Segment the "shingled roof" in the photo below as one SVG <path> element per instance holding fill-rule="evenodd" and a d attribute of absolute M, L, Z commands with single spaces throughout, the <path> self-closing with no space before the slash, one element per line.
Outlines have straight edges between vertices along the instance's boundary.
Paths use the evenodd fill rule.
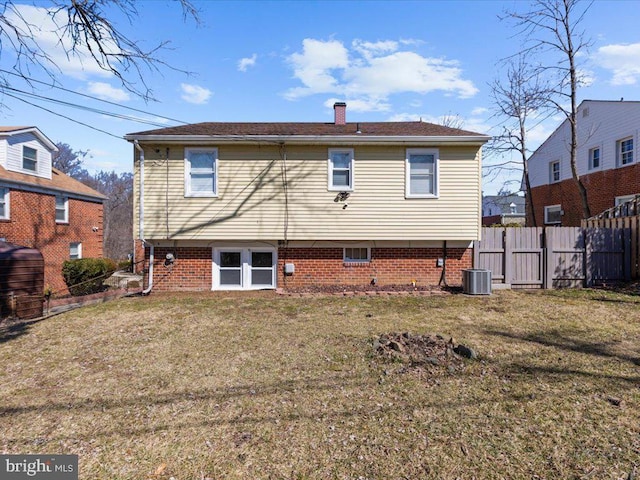
<path fill-rule="evenodd" d="M 149 136 L 215 136 L 313 136 L 396 137 L 402 136 L 425 137 L 486 137 L 481 134 L 473 132 L 420 121 L 411 122 L 353 122 L 344 124 L 326 123 L 301 123 L 291 122 L 285 123 L 229 122 L 205 122 L 138 132 L 129 134 L 124 138 L 131 139 Z"/>
<path fill-rule="evenodd" d="M 0 180 L 21 185 L 37 187 L 41 189 L 50 190 L 70 194 L 74 194 L 86 197 L 90 197 L 99 201 L 102 201 L 108 198 L 95 190 L 54 168 L 52 168 L 52 178 L 49 179 L 36 176 L 7 170 L 0 165 Z"/>

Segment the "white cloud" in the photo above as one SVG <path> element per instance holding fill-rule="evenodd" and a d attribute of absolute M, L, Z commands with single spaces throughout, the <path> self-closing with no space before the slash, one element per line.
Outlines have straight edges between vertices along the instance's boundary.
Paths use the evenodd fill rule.
<path fill-rule="evenodd" d="M 110 84 L 102 82 L 89 82 L 88 85 L 87 92 L 101 99 L 106 100 L 117 102 L 123 102 L 128 101 L 130 97 L 129 93 L 122 89 L 112 87 Z"/>
<path fill-rule="evenodd" d="M 388 99 L 390 95 L 404 93 L 416 93 L 423 94 L 439 91 L 462 98 L 473 97 L 479 91 L 471 81 L 463 78 L 458 62 L 440 58 L 424 57 L 414 52 L 400 49 L 414 43 L 406 40 L 398 42 L 394 41 L 367 42 L 362 40 L 354 40 L 350 51 L 342 42 L 335 40 L 324 41 L 312 39 L 304 39 L 302 51 L 289 56 L 288 61 L 293 69 L 294 75 L 303 85 L 285 91 L 285 98 L 292 100 L 315 94 L 337 94 L 347 98 L 350 109 L 359 108 L 363 111 L 383 111 L 389 108 Z"/>
<path fill-rule="evenodd" d="M 471 115 L 476 116 L 482 115 L 488 112 L 489 111 L 487 108 L 483 107 L 476 107 L 471 111 Z"/>
<path fill-rule="evenodd" d="M 391 110 L 391 105 L 382 99 L 376 98 L 367 98 L 365 99 L 346 99 L 346 102 L 349 107 L 349 111 L 362 112 L 366 112 L 377 111 L 382 112 Z M 337 102 L 345 101 L 345 99 L 329 98 L 324 102 L 324 106 L 328 108 L 333 108 L 333 105 Z"/>
<path fill-rule="evenodd" d="M 181 83 L 181 87 L 182 93 L 181 98 L 185 101 L 189 103 L 196 104 L 206 104 L 211 96 L 212 96 L 212 92 L 208 89 L 197 85 Z"/>
<path fill-rule="evenodd" d="M 67 35 L 61 35 L 68 22 L 66 10 L 55 8 L 50 9 L 15 3 L 4 12 L 8 22 L 15 26 L 25 38 L 31 38 L 30 48 L 36 50 L 41 49 L 48 58 L 51 67 L 56 66 L 63 74 L 84 80 L 90 75 L 96 75 L 104 77 L 111 77 L 111 73 L 102 69 L 91 56 L 89 50 L 85 47 L 76 46 L 72 50 L 72 39 Z M 107 32 L 102 46 L 110 53 L 117 53 L 117 48 L 114 42 L 109 40 Z M 7 28 L 4 33 L 13 40 L 14 32 Z M 97 51 L 96 45 L 92 44 L 93 50 Z"/>
<path fill-rule="evenodd" d="M 249 67 L 254 67 L 256 63 L 257 58 L 257 54 L 254 54 L 250 57 L 243 58 L 238 61 L 238 70 L 244 72 L 246 72 Z"/>
<path fill-rule="evenodd" d="M 613 44 L 600 47 L 594 55 L 593 58 L 600 67 L 609 70 L 613 73 L 610 83 L 615 86 L 636 84 L 640 78 L 640 43 L 626 44 Z"/>

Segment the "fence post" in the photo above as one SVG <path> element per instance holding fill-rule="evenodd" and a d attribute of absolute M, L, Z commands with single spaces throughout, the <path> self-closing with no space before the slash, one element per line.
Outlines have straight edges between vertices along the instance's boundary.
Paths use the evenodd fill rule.
<path fill-rule="evenodd" d="M 514 248 L 513 235 L 511 234 L 512 228 L 503 228 L 503 238 L 504 256 L 503 260 L 504 270 L 504 283 L 510 285 L 512 284 L 513 276 L 513 252 Z"/>
<path fill-rule="evenodd" d="M 543 245 L 542 243 L 544 260 L 543 285 L 543 289 L 553 289 L 553 278 L 554 274 L 553 263 L 554 257 L 553 253 L 554 243 L 554 227 L 544 227 L 543 230 Z"/>

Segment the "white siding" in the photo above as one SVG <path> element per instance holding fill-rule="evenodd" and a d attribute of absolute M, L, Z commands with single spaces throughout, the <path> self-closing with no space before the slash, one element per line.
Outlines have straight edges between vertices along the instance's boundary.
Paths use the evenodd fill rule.
<path fill-rule="evenodd" d="M 0 166 L 4 167 L 6 170 L 7 166 L 7 141 L 5 138 L 1 138 L 0 141 Z"/>
<path fill-rule="evenodd" d="M 44 146 L 33 133 L 24 133 L 11 136 L 6 139 L 7 146 L 6 149 L 6 166 L 7 170 L 34 175 L 45 178 L 51 179 L 52 173 L 52 157 L 51 152 Z M 36 172 L 23 169 L 23 145 L 37 150 L 37 168 Z"/>
<path fill-rule="evenodd" d="M 145 237 L 149 239 L 202 240 L 206 239 L 257 240 L 284 239 L 286 223 L 288 240 L 472 240 L 478 238 L 480 227 L 480 154 L 478 147 L 440 147 L 439 198 L 405 199 L 405 147 L 354 147 L 355 188 L 346 202 L 335 201 L 336 193 L 327 189 L 327 154 L 329 146 L 288 146 L 286 154 L 288 194 L 285 198 L 283 183 L 283 156 L 276 145 L 211 145 L 219 147 L 218 198 L 192 198 L 184 196 L 184 147 L 172 145 L 168 161 L 158 157 L 153 148 L 145 148 Z M 139 172 L 136 161 L 134 191 L 138 190 Z M 138 208 L 136 203 L 136 225 Z"/>
<path fill-rule="evenodd" d="M 583 101 L 579 108 L 578 115 L 578 140 L 577 163 L 579 176 L 598 171 L 618 168 L 616 156 L 616 144 L 618 140 L 629 137 L 634 139 L 634 164 L 639 161 L 640 102 Z M 569 124 L 566 120 L 558 128 L 536 151 L 530 158 L 530 176 L 531 186 L 535 187 L 549 183 L 549 162 L 560 160 L 560 180 L 566 180 L 571 178 L 570 158 L 569 154 L 570 142 L 570 131 Z M 589 171 L 589 151 L 596 147 L 600 147 L 600 168 Z M 588 115 L 583 115 L 584 109 L 588 109 Z"/>

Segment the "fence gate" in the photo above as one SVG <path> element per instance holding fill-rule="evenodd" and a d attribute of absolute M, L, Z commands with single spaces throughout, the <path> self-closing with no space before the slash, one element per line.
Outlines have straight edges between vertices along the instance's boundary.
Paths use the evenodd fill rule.
<path fill-rule="evenodd" d="M 552 288 L 590 286 L 604 283 L 629 280 L 631 271 L 631 249 L 629 229 L 617 228 L 540 227 L 522 228 L 493 228 L 483 228 L 483 239 L 479 242 L 474 242 L 474 268 L 491 270 L 494 288 L 501 284 L 509 288 Z"/>

